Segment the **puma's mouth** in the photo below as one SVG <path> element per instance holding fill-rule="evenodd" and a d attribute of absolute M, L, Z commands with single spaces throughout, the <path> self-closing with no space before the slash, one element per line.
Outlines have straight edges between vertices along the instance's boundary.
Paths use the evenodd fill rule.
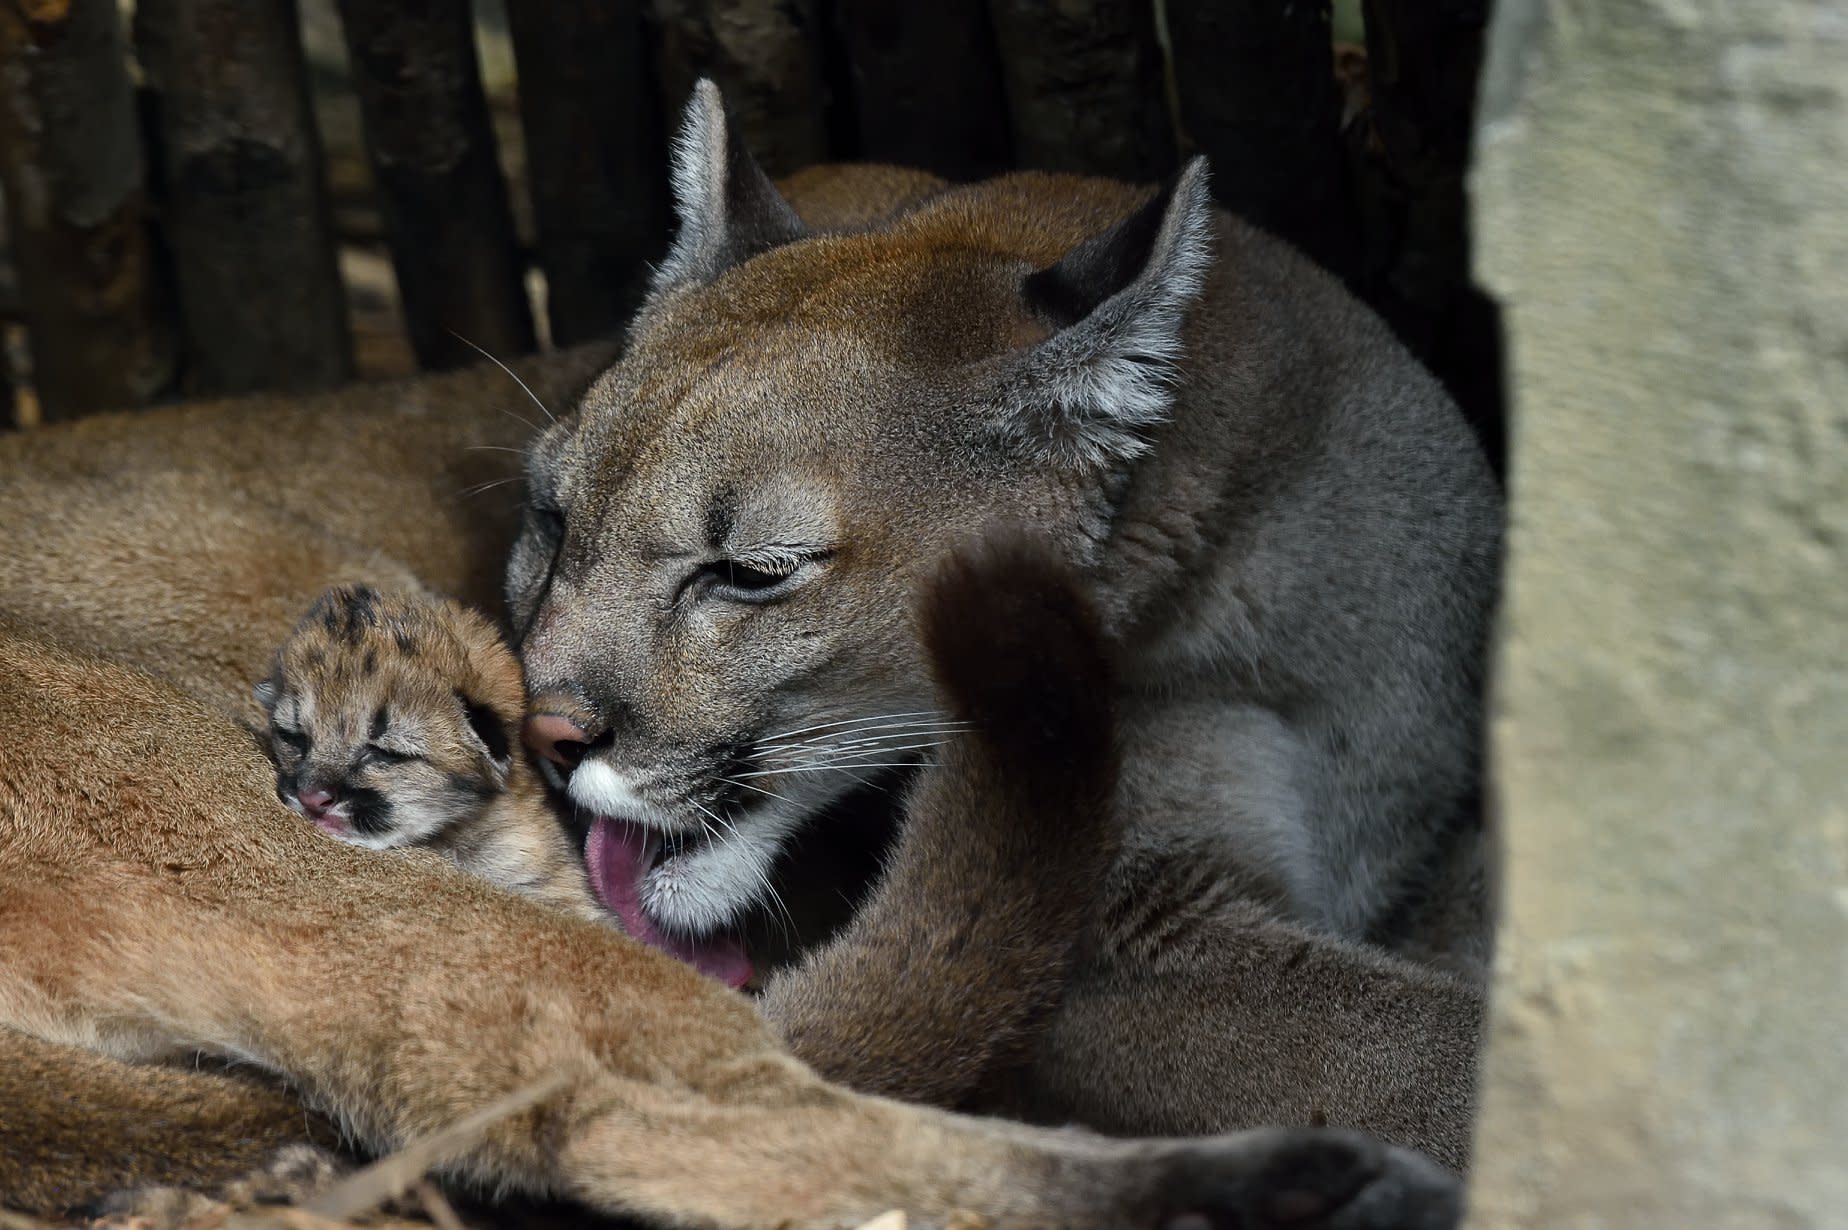
<path fill-rule="evenodd" d="M 668 953 L 734 988 L 748 983 L 754 970 L 739 938 L 723 929 L 699 937 L 667 933 L 650 914 L 649 899 L 673 890 L 688 867 L 708 852 L 712 844 L 709 834 L 666 834 L 654 826 L 601 814 L 593 820 L 586 848 L 586 860 L 593 889 L 632 938 Z"/>

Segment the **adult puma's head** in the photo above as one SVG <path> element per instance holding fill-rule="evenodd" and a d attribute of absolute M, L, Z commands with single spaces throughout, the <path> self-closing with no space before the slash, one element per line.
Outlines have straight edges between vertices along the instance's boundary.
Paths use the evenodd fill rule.
<path fill-rule="evenodd" d="M 598 820 L 591 837 L 592 881 L 631 926 L 689 936 L 714 932 L 764 889 L 769 863 L 804 820 L 863 780 L 910 762 L 953 731 L 937 719 L 911 616 L 914 582 L 952 546 L 1002 519 L 1037 525 L 1082 565 L 1110 523 L 1112 494 L 1171 406 L 1182 322 L 1211 262 L 1211 211 L 1200 161 L 1158 194 L 1099 181 L 1029 174 L 944 192 L 886 223 L 857 233 L 812 233 L 735 138 L 715 88 L 702 82 L 689 107 L 672 169 L 681 227 L 619 361 L 532 450 L 527 520 L 511 559 L 508 592 L 533 695 L 527 740 L 566 778 L 571 801 Z"/>

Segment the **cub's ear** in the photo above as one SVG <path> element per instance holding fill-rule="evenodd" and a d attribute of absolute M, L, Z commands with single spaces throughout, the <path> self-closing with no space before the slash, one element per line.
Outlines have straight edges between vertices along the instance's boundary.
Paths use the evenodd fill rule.
<path fill-rule="evenodd" d="M 704 78 L 696 84 L 673 147 L 671 173 L 679 229 L 671 248 L 655 273 L 651 288 L 657 292 L 676 286 L 702 284 L 755 255 L 805 236 L 806 228 L 745 147 L 727 115 L 717 86 Z"/>
<path fill-rule="evenodd" d="M 252 690 L 253 697 L 261 708 L 266 712 L 273 712 L 278 696 L 278 687 L 274 679 L 264 679 L 254 684 Z"/>
<path fill-rule="evenodd" d="M 1058 262 L 1027 277 L 1022 289 L 1029 308 L 1056 330 L 1051 337 L 1002 360 L 996 397 L 1000 429 L 1015 445 L 1046 454 L 1055 463 L 1078 469 L 1102 469 L 1136 456 L 1146 448 L 1145 429 L 1163 420 L 1171 407 L 1185 313 L 1200 294 L 1211 261 L 1212 211 L 1205 158 L 1195 158 L 1148 203 L 1117 225 L 1077 246 Z"/>
<path fill-rule="evenodd" d="M 472 699 L 459 691 L 456 696 L 461 705 L 470 730 L 490 764 L 496 785 L 505 786 L 511 766 L 511 743 L 506 729 L 501 720 L 490 707 Z"/>

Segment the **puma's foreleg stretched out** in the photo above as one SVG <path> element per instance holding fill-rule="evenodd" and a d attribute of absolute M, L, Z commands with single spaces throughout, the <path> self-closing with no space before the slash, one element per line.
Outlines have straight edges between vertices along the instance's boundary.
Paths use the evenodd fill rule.
<path fill-rule="evenodd" d="M 1455 1216 L 1450 1180 L 1421 1160 L 1345 1134 L 1266 1132 L 1181 1144 L 1123 1142 L 972 1120 L 854 1094 L 824 1081 L 780 1046 L 745 999 L 598 924 L 563 916 L 493 890 L 421 851 L 381 855 L 324 839 L 273 800 L 269 765 L 213 711 L 144 676 L 16 636 L 0 645 L 0 898 L 0 1021 L 12 1030 L 130 1060 L 172 1060 L 203 1050 L 281 1074 L 369 1149 L 388 1150 L 557 1071 L 570 1075 L 569 1092 L 499 1125 L 452 1167 L 457 1177 L 694 1226 L 849 1225 L 896 1206 L 929 1226 L 967 1209 L 1000 1226 L 1445 1225 Z M 1083 616 L 1031 630 L 1050 665 L 1096 657 Z M 1082 711 L 1040 733 L 1096 740 L 1095 719 Z M 1009 701 L 976 692 L 959 696 L 970 713 L 1007 713 Z M 1091 743 L 1098 781 L 1109 780 L 1109 753 Z M 950 672 L 952 691 L 983 681 Z M 1036 737 L 1012 727 L 994 732 L 1002 740 Z M 1029 677 L 996 682 L 1032 694 Z"/>

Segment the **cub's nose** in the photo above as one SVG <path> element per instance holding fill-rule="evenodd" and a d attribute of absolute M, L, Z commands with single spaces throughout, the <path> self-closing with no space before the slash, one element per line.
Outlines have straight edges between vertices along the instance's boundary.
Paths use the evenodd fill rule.
<path fill-rule="evenodd" d="M 561 716 L 550 714 L 534 714 L 526 719 L 524 726 L 524 741 L 533 752 L 568 770 L 576 766 L 586 753 L 593 736 L 578 723 Z"/>
<path fill-rule="evenodd" d="M 330 790 L 318 788 L 302 788 L 297 791 L 297 799 L 311 818 L 321 818 L 335 802 L 335 796 Z"/>

